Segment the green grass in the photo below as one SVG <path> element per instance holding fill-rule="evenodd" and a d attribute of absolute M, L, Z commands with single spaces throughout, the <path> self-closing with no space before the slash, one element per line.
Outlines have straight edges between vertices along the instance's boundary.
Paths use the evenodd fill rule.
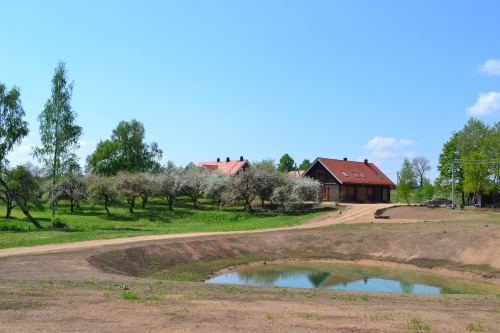
<path fill-rule="evenodd" d="M 139 199 L 132 215 L 126 205 L 110 207 L 112 216 L 108 217 L 102 206 L 91 206 L 83 202 L 80 208 L 75 208 L 75 212 L 71 214 L 68 202 L 60 201 L 57 206 L 56 212 L 69 229 L 51 230 L 51 215 L 49 207 L 45 205 L 43 210 L 37 210 L 33 207 L 29 207 L 31 214 L 44 226 L 44 230 L 36 230 L 32 224 L 27 220 L 20 210 L 16 209 L 12 212 L 13 219 L 0 218 L 0 249 L 13 247 L 94 240 L 145 235 L 197 232 L 235 231 L 285 227 L 299 224 L 319 214 L 333 209 L 329 207 L 322 207 L 312 212 L 300 213 L 286 213 L 280 214 L 264 211 L 258 211 L 253 214 L 245 213 L 242 207 L 229 207 L 222 211 L 218 211 L 216 205 L 209 199 L 200 199 L 199 208 L 195 210 L 189 198 L 182 197 L 177 201 L 177 205 L 171 212 L 164 199 L 152 198 L 143 210 Z M 5 209 L 5 205 L 0 205 L 0 212 Z"/>
<path fill-rule="evenodd" d="M 138 295 L 136 293 L 130 292 L 124 292 L 121 294 L 121 298 L 126 299 L 138 299 Z"/>
<path fill-rule="evenodd" d="M 466 330 L 471 331 L 483 331 L 485 330 L 484 326 L 480 323 L 479 322 L 477 323 L 470 323 L 466 326 Z"/>
<path fill-rule="evenodd" d="M 409 330 L 431 330 L 431 326 L 428 324 L 422 323 L 422 322 L 421 318 L 417 317 L 414 317 L 410 318 L 410 321 L 407 326 Z"/>

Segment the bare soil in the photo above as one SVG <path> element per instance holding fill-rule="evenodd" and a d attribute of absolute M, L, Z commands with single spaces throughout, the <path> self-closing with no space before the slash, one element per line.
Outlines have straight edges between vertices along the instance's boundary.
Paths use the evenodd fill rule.
<path fill-rule="evenodd" d="M 500 214 L 493 212 L 452 211 L 448 208 L 410 207 L 404 206 L 387 209 L 383 214 L 390 216 L 390 220 L 375 219 L 372 213 L 382 205 L 351 205 L 340 213 L 321 216 L 302 226 L 263 231 L 204 234 L 165 235 L 0 250 L 0 332 L 287 332 L 405 332 L 419 327 L 410 321 L 421 321 L 420 328 L 430 325 L 431 330 L 437 332 L 467 332 L 466 326 L 491 332 L 500 332 L 500 295 L 416 295 L 385 293 L 365 293 L 285 288 L 271 288 L 206 284 L 202 282 L 184 282 L 160 281 L 150 276 L 172 273 L 179 269 L 187 274 L 207 271 L 203 278 L 220 273 L 210 263 L 235 260 L 244 255 L 266 261 L 279 260 L 348 260 L 366 264 L 392 266 L 407 270 L 429 270 L 438 274 L 459 276 L 500 285 Z"/>

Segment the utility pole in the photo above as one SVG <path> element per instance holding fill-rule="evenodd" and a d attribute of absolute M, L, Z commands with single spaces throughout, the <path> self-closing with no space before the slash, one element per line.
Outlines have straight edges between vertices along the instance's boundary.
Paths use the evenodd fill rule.
<path fill-rule="evenodd" d="M 454 185 L 454 165 L 455 161 L 453 158 L 452 163 L 452 205 L 451 209 L 455 209 L 455 202 Z"/>
<path fill-rule="evenodd" d="M 397 171 L 397 178 L 396 191 L 396 195 L 397 201 L 399 204 L 399 199 L 397 189 L 399 182 L 399 171 Z"/>

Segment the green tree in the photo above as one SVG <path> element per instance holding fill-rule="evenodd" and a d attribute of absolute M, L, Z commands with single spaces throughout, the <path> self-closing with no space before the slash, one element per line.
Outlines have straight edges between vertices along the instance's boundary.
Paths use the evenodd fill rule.
<path fill-rule="evenodd" d="M 302 170 L 303 171 L 307 170 L 311 164 L 311 163 L 308 159 L 304 159 L 300 165 L 299 164 L 298 170 Z"/>
<path fill-rule="evenodd" d="M 424 183 L 422 189 L 423 198 L 426 199 L 432 199 L 432 198 L 434 195 L 435 190 L 434 187 L 430 181 L 430 180 L 426 178 L 424 181 Z"/>
<path fill-rule="evenodd" d="M 5 169 L 5 176 L 3 176 L 8 184 L 8 188 L 0 189 L 0 200 L 6 204 L 6 218 L 10 218 L 11 216 L 12 209 L 20 205 L 14 200 L 14 196 L 26 206 L 28 201 L 34 203 L 38 206 L 41 206 L 37 196 L 39 188 L 39 184 L 29 170 L 24 165 L 20 165 L 10 170 Z"/>
<path fill-rule="evenodd" d="M 278 165 L 278 171 L 287 173 L 290 171 L 294 170 L 295 161 L 287 154 L 285 153 L 281 158 Z"/>
<path fill-rule="evenodd" d="M 461 194 L 462 204 L 465 205 L 465 194 L 463 186 L 464 176 L 464 172 L 461 164 L 459 163 L 462 156 L 458 146 L 459 136 L 458 132 L 454 132 L 451 138 L 444 145 L 441 153 L 439 156 L 439 162 L 437 168 L 439 172 L 439 176 L 436 178 L 435 183 L 436 187 L 446 192 L 451 192 L 452 186 L 452 178 L 454 175 L 454 189 Z"/>
<path fill-rule="evenodd" d="M 113 131 L 110 139 L 99 142 L 94 152 L 86 158 L 86 168 L 87 172 L 92 172 L 99 175 L 115 175 L 122 171 L 134 173 L 141 172 L 152 172 L 156 173 L 161 171 L 161 165 L 158 163 L 162 156 L 162 151 L 155 142 L 149 144 L 145 142 L 145 130 L 143 124 L 134 119 L 129 122 L 125 121 L 121 121 Z"/>
<path fill-rule="evenodd" d="M 30 222 L 34 224 L 39 229 L 44 228 L 31 215 L 27 209 L 12 191 L 2 176 L 2 170 L 6 165 L 6 157 L 13 149 L 17 145 L 21 143 L 22 139 L 28 135 L 29 131 L 27 122 L 23 120 L 25 114 L 20 97 L 20 91 L 17 87 L 13 87 L 9 92 L 5 85 L 0 83 L 0 182 L 7 192 L 19 206 Z"/>
<path fill-rule="evenodd" d="M 68 84 L 67 73 L 64 62 L 59 62 L 52 80 L 52 89 L 51 96 L 46 103 L 44 109 L 41 113 L 38 118 L 40 125 L 40 139 L 43 146 L 34 148 L 33 154 L 51 175 L 52 183 L 52 193 L 50 202 L 52 211 L 52 216 L 55 216 L 55 197 L 56 181 L 67 169 L 72 168 L 78 159 L 74 151 L 80 147 L 78 141 L 83 133 L 82 128 L 74 123 L 78 114 L 73 111 L 70 103 L 71 101 L 73 89 L 73 82 Z"/>
<path fill-rule="evenodd" d="M 403 161 L 402 167 L 400 171 L 400 177 L 397 186 L 397 195 L 403 198 L 407 201 L 408 205 L 410 205 L 410 200 L 412 189 L 415 184 L 410 161 L 406 156 Z"/>
<path fill-rule="evenodd" d="M 467 159 L 463 159 L 461 163 L 463 165 L 464 173 L 464 181 L 463 183 L 464 191 L 472 194 L 472 206 L 476 203 L 478 195 L 483 193 L 486 194 L 490 193 L 495 187 L 491 177 L 492 175 L 488 163 L 482 163 L 487 159 L 484 154 L 473 150 L 467 157 Z"/>

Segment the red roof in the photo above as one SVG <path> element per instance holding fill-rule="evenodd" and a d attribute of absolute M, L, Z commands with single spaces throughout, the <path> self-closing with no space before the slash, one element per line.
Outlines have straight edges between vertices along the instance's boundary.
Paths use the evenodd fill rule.
<path fill-rule="evenodd" d="M 322 158 L 317 158 L 316 161 L 311 164 L 311 168 L 316 162 L 320 163 L 336 177 L 339 180 L 341 184 L 360 184 L 379 185 L 394 186 L 395 184 L 379 169 L 372 163 Z"/>
<path fill-rule="evenodd" d="M 294 171 L 289 171 L 288 173 L 293 176 L 298 177 L 302 176 L 304 174 L 305 170 L 298 170 L 296 171 L 292 170 Z"/>
<path fill-rule="evenodd" d="M 238 173 L 244 166 L 249 161 L 245 159 L 243 161 L 237 160 L 231 160 L 228 162 L 224 161 L 216 162 L 200 162 L 195 166 L 198 167 L 204 167 L 208 170 L 206 171 L 212 172 L 217 169 L 227 174 L 233 175 Z"/>

